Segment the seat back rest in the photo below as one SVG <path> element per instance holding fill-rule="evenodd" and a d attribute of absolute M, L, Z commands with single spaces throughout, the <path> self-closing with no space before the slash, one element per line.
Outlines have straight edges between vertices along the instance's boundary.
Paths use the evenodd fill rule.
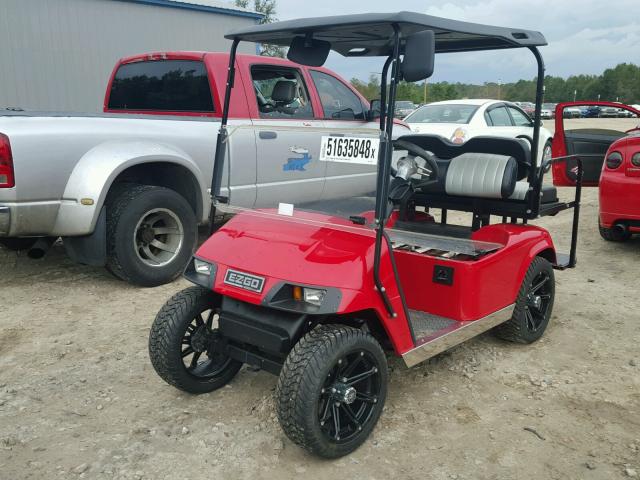
<path fill-rule="evenodd" d="M 445 138 L 438 135 L 426 134 L 419 135 L 409 135 L 401 137 L 398 139 L 411 142 L 432 153 L 440 159 L 451 159 L 466 153 L 472 153 L 495 154 L 513 157 L 517 164 L 517 175 L 518 181 L 526 178 L 531 167 L 531 154 L 529 142 L 523 139 L 515 138 L 480 136 L 471 138 L 466 142 L 462 144 L 454 144 Z"/>
<path fill-rule="evenodd" d="M 291 81 L 283 80 L 279 80 L 275 85 L 272 92 L 272 100 L 278 103 L 288 104 L 292 103 L 295 97 L 295 90 L 296 86 L 295 82 Z"/>
<path fill-rule="evenodd" d="M 445 190 L 448 195 L 471 197 L 502 199 L 508 199 L 514 192 L 517 180 L 518 164 L 514 157 L 503 155 L 480 153 L 465 153 L 452 159 L 446 173 Z"/>

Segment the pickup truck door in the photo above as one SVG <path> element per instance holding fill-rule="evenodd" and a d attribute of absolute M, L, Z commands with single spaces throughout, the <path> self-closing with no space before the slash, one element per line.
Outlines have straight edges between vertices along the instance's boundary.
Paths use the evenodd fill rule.
<path fill-rule="evenodd" d="M 319 200 L 324 189 L 326 165 L 318 160 L 323 123 L 320 119 L 315 118 L 312 102 L 302 73 L 299 69 L 286 66 L 260 64 L 251 66 L 251 77 L 258 114 L 253 122 L 257 149 L 257 178 L 256 207 L 272 207 L 281 202 L 294 204 Z"/>
<path fill-rule="evenodd" d="M 336 137 L 379 138 L 379 121 L 367 122 L 364 117 L 368 108 L 353 90 L 338 78 L 323 71 L 310 69 L 309 74 L 318 95 L 323 112 L 322 116 L 324 124 L 324 135 Z M 328 199 L 365 194 L 375 191 L 376 172 L 377 167 L 355 163 L 337 162 L 326 162 L 326 180 L 324 189 L 323 198 Z"/>
<path fill-rule="evenodd" d="M 583 186 L 598 186 L 600 176 L 606 153 L 613 142 L 627 135 L 628 131 L 637 128 L 640 111 L 627 105 L 608 102 L 573 102 L 557 104 L 556 108 L 555 129 L 552 148 L 554 158 L 580 154 L 584 170 Z M 614 107 L 630 113 L 623 118 L 585 118 L 577 119 L 563 117 L 564 109 L 570 107 L 589 107 L 587 106 Z M 553 164 L 553 180 L 555 186 L 574 186 L 577 179 L 577 163 L 574 159 Z"/>

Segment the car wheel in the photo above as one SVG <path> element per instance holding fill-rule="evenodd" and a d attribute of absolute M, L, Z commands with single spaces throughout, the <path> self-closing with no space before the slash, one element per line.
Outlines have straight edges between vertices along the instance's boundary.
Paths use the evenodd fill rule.
<path fill-rule="evenodd" d="M 548 140 L 545 144 L 543 148 L 542 155 L 542 162 L 544 162 L 551 159 L 552 157 L 552 144 L 551 140 Z"/>
<path fill-rule="evenodd" d="M 279 421 L 287 436 L 294 442 L 312 453 L 325 458 L 335 458 L 346 455 L 359 447 L 368 437 L 378 421 L 385 402 L 387 387 L 387 367 L 385 355 L 377 341 L 369 334 L 354 328 L 338 325 L 321 325 L 304 336 L 289 353 L 279 377 L 276 392 L 276 405 Z"/>
<path fill-rule="evenodd" d="M 149 339 L 149 353 L 152 365 L 159 376 L 169 384 L 181 390 L 194 394 L 207 393 L 222 387 L 232 380 L 242 366 L 241 362 L 232 359 L 222 352 L 216 350 L 215 343 L 218 333 L 219 298 L 210 291 L 198 286 L 194 286 L 181 291 L 166 302 L 157 315 L 151 329 Z"/>
<path fill-rule="evenodd" d="M 188 202 L 179 194 L 171 189 L 155 186 L 130 184 L 116 186 L 107 199 L 107 268 L 117 277 L 128 282 L 147 287 L 155 286 L 170 282 L 179 276 L 190 259 L 196 244 L 197 226 L 194 212 Z"/>
<path fill-rule="evenodd" d="M 628 230 L 622 231 L 618 229 L 612 228 L 606 228 L 602 226 L 600 222 L 598 222 L 599 231 L 600 235 L 604 240 L 612 242 L 622 242 L 626 241 L 630 239 L 632 234 Z"/>
<path fill-rule="evenodd" d="M 495 334 L 502 339 L 513 342 L 527 344 L 532 343 L 539 339 L 547 328 L 553 307 L 555 295 L 555 281 L 554 272 L 550 262 L 541 257 L 536 257 L 530 264 L 518 294 L 512 318 L 494 329 Z"/>

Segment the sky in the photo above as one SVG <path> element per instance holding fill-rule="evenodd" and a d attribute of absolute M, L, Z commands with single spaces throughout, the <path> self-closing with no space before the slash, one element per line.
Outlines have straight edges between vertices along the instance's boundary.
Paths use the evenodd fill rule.
<path fill-rule="evenodd" d="M 640 0 L 460 0 L 454 1 L 396 0 L 392 2 L 387 0 L 277 0 L 277 15 L 280 20 L 305 17 L 405 10 L 472 22 L 540 31 L 544 34 L 549 44 L 541 49 L 549 75 L 565 77 L 578 74 L 600 74 L 606 69 L 623 62 L 640 64 Z M 536 74 L 535 61 L 532 55 L 523 49 L 513 51 L 446 54 L 436 56 L 436 74 L 430 80 L 481 84 L 485 82 L 507 82 L 533 78 Z M 354 78 L 368 79 L 372 72 L 380 72 L 382 64 L 381 59 L 347 59 L 333 52 L 326 65 L 348 79 Z M 389 4 L 393 4 L 395 9 L 390 9 Z"/>

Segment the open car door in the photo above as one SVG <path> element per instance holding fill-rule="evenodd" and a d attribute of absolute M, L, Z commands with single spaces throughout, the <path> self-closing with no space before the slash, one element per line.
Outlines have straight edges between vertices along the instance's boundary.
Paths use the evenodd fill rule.
<path fill-rule="evenodd" d="M 575 155 L 580 155 L 584 166 L 583 186 L 598 186 L 602 166 L 604 162 L 606 153 L 613 142 L 640 128 L 639 121 L 640 111 L 628 105 L 611 102 L 569 102 L 557 104 L 555 114 L 555 131 L 552 147 L 553 158 Z M 575 186 L 577 178 L 577 161 L 569 160 L 553 164 L 553 180 L 555 186 Z"/>

